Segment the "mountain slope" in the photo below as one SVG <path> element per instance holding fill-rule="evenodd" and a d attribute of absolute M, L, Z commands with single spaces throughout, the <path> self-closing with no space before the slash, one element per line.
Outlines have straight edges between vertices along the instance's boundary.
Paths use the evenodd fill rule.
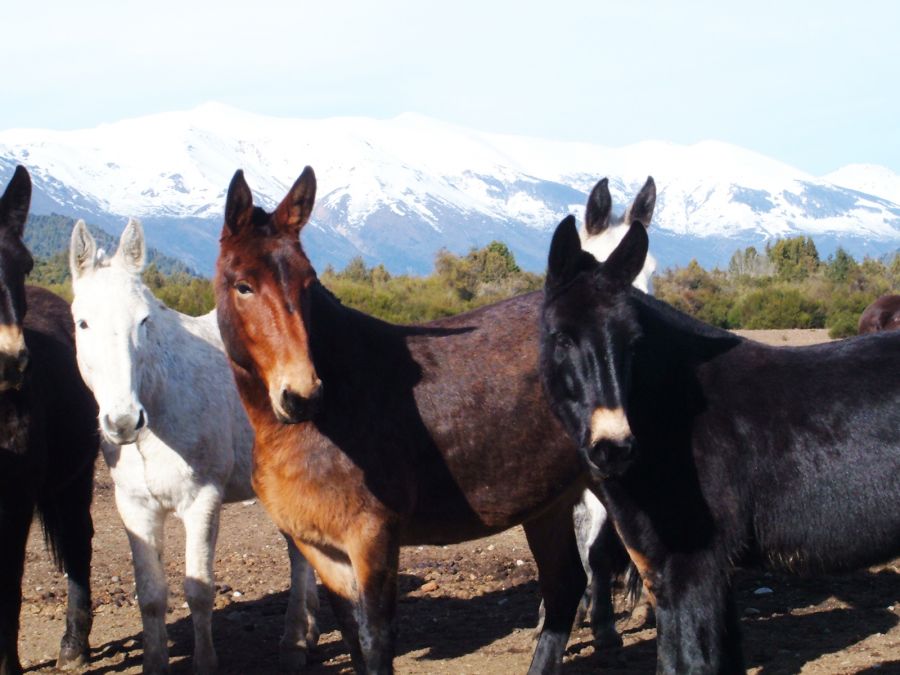
<path fill-rule="evenodd" d="M 342 267 L 352 256 L 361 255 L 370 263 L 383 262 L 393 271 L 430 272 L 435 252 L 443 246 L 457 253 L 496 239 L 507 242 L 524 268 L 542 270 L 551 231 L 566 213 L 582 211 L 587 192 L 600 176 L 608 175 L 615 202 L 622 207 L 651 173 L 660 189 L 652 246 L 663 267 L 696 257 L 706 264 L 724 264 L 735 248 L 797 233 L 813 235 L 825 254 L 839 244 L 856 254 L 894 251 L 900 244 L 900 191 L 893 191 L 889 170 L 879 182 L 852 180 L 845 176 L 818 178 L 756 153 L 711 140 L 689 146 L 649 141 L 621 148 L 481 133 L 409 113 L 390 120 L 347 118 L 310 120 L 263 117 L 211 103 L 192 110 L 149 116 L 79 131 L 11 130 L 0 132 L 0 180 L 6 180 L 17 162 L 30 168 L 36 186 L 32 212 L 82 216 L 116 232 L 129 214 L 141 217 L 151 244 L 208 274 L 214 265 L 227 185 L 236 168 L 243 168 L 259 204 L 272 209 L 307 163 L 316 168 L 319 190 L 312 224 L 303 232 L 304 244 L 315 264 Z"/>

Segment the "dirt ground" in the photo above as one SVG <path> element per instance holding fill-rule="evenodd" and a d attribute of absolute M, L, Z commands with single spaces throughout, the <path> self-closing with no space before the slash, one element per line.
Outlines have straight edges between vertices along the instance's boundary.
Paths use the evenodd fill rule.
<path fill-rule="evenodd" d="M 530 661 L 539 600 L 535 568 L 520 527 L 500 535 L 455 546 L 407 548 L 402 553 L 396 670 L 400 673 L 525 673 Z M 749 672 L 767 675 L 786 673 L 900 673 L 900 558 L 891 563 L 848 575 L 803 580 L 758 572 L 741 572 L 735 581 Z M 215 565 L 218 592 L 213 622 L 214 639 L 223 673 L 250 675 L 277 672 L 277 649 L 288 588 L 288 564 L 284 543 L 259 504 L 253 501 L 225 506 Z M 92 654 L 86 673 L 139 673 L 141 668 L 141 628 L 127 539 L 113 503 L 110 476 L 100 459 L 93 509 L 95 527 L 93 577 L 95 619 L 91 636 Z M 65 579 L 53 569 L 35 526 L 28 547 L 19 651 L 27 672 L 53 673 L 52 665 L 64 627 Z M 592 645 L 589 627 L 580 626 L 572 633 L 563 673 L 652 673 L 655 669 L 655 631 L 622 614 L 625 646 L 620 650 L 597 652 Z M 181 586 L 183 567 L 183 534 L 179 521 L 170 519 L 167 531 L 166 560 L 171 590 L 168 622 L 172 673 L 189 673 L 193 633 Z M 312 674 L 353 672 L 322 589 L 321 636 L 308 670 Z M 754 338 L 780 345 L 808 344 L 828 339 L 823 331 L 745 331 Z"/>

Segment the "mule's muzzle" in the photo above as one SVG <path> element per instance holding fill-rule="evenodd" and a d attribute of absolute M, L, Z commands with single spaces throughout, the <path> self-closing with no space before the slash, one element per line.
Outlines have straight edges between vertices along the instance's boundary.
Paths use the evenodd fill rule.
<path fill-rule="evenodd" d="M 594 478 L 601 479 L 622 476 L 632 464 L 635 458 L 635 447 L 634 438 L 630 438 L 615 441 L 609 440 L 601 440 L 586 448 L 582 448 L 582 457 Z"/>
<path fill-rule="evenodd" d="M 280 422 L 287 424 L 294 424 L 309 421 L 314 417 L 319 408 L 322 398 L 322 385 L 318 384 L 309 395 L 305 397 L 285 388 L 281 393 L 279 405 L 272 407 Z"/>
<path fill-rule="evenodd" d="M 133 443 L 138 439 L 141 430 L 147 426 L 147 417 L 145 411 L 141 408 L 134 413 L 123 414 L 112 417 L 107 414 L 101 416 L 100 422 L 101 430 L 106 438 L 111 442 L 117 445 L 123 445 Z"/>
<path fill-rule="evenodd" d="M 12 389 L 17 390 L 21 388 L 29 362 L 29 352 L 25 347 L 14 354 L 5 353 L 0 353 L 0 391 L 4 391 Z"/>

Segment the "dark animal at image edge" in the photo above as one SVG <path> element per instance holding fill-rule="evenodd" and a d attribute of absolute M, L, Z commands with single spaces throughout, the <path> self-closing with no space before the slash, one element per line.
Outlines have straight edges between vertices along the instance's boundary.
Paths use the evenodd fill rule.
<path fill-rule="evenodd" d="M 757 565 L 804 574 L 859 568 L 898 556 L 900 545 L 900 332 L 886 332 L 804 348 L 768 347 L 701 323 L 629 286 L 646 255 L 648 238 L 643 226 L 636 222 L 604 265 L 582 253 L 573 219 L 562 221 L 552 240 L 541 323 L 541 374 L 552 407 L 578 446 L 600 487 L 601 497 L 656 603 L 658 673 L 741 673 L 744 666 L 731 580 L 734 564 Z"/>
<path fill-rule="evenodd" d="M 900 330 L 900 294 L 886 294 L 878 298 L 865 308 L 859 319 L 858 330 L 859 335 L 884 330 Z"/>
<path fill-rule="evenodd" d="M 0 202 L 0 543 L 0 675 L 21 674 L 17 644 L 26 541 L 35 509 L 41 517 L 47 543 L 68 576 L 68 605 L 58 661 L 59 666 L 76 666 L 86 661 L 91 620 L 90 583 L 91 542 L 93 529 L 89 510 L 93 486 L 93 465 L 99 446 L 94 399 L 84 385 L 76 367 L 72 318 L 67 302 L 43 289 L 25 286 L 24 279 L 34 263 L 22 239 L 31 193 L 31 182 L 26 170 L 18 166 Z"/>
<path fill-rule="evenodd" d="M 316 178 L 308 167 L 272 215 L 255 206 L 241 171 L 236 174 L 229 188 L 215 283 L 220 328 L 242 398 L 256 433 L 254 487 L 277 526 L 295 539 L 326 585 L 357 672 L 392 673 L 399 547 L 404 544 L 443 544 L 481 537 L 522 523 L 538 569 L 547 614 L 530 670 L 536 673 L 557 672 L 585 581 L 573 534 L 572 506 L 586 482 L 576 449 L 551 414 L 539 385 L 537 325 L 542 293 L 525 295 L 465 314 L 415 327 L 392 325 L 345 307 L 320 284 L 297 236 L 313 210 Z"/>

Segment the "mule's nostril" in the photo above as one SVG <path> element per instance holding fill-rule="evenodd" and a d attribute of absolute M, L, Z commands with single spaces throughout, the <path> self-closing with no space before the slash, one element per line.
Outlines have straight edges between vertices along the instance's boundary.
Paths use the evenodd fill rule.
<path fill-rule="evenodd" d="M 319 388 L 313 392 L 309 397 L 304 397 L 294 392 L 287 389 L 282 391 L 281 396 L 280 406 L 285 418 L 281 421 L 289 423 L 297 423 L 309 420 L 313 417 L 318 406 L 318 402 L 321 396 L 321 389 Z"/>
<path fill-rule="evenodd" d="M 135 427 L 136 430 L 139 430 L 144 427 L 146 422 L 144 410 L 142 408 L 139 413 L 139 417 L 137 423 Z"/>

